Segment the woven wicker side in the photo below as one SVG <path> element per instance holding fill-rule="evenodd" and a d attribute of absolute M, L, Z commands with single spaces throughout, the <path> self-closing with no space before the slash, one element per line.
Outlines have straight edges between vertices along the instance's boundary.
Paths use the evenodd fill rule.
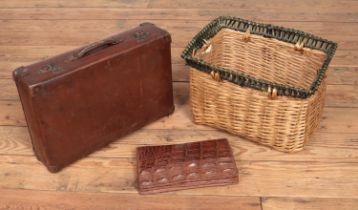
<path fill-rule="evenodd" d="M 193 116 L 196 123 L 208 125 L 225 130 L 256 142 L 267 145 L 281 151 L 290 152 L 302 150 L 309 137 L 318 126 L 324 103 L 326 85 L 324 80 L 318 90 L 311 97 L 304 99 L 283 96 L 279 96 L 274 100 L 269 98 L 267 93 L 221 80 L 213 75 L 191 68 L 190 73 L 190 85 L 191 101 Z M 203 60 L 215 66 L 228 69 L 233 72 L 242 72 L 256 78 L 301 88 L 309 89 L 326 57 L 325 53 L 317 50 L 307 49 L 296 49 L 296 45 L 276 40 L 229 29 L 222 29 L 211 39 L 206 41 L 203 47 L 194 53 L 195 57 Z"/>
<path fill-rule="evenodd" d="M 258 23 L 233 17 L 218 17 L 202 29 L 192 40 L 184 50 L 182 56 L 190 67 L 190 87 L 192 111 L 195 122 L 219 128 L 284 152 L 292 152 L 302 150 L 311 135 L 318 126 L 323 111 L 326 87 L 326 71 L 337 47 L 337 43 L 300 31 L 267 24 Z"/>
<path fill-rule="evenodd" d="M 190 88 L 191 104 L 194 122 L 199 124 L 203 124 L 218 128 L 271 147 L 284 152 L 292 152 L 301 150 L 305 141 L 306 136 L 308 109 L 308 100 L 303 100 L 287 97 L 279 97 L 275 100 L 268 99 L 267 93 L 236 85 L 226 81 L 215 81 L 207 74 L 191 68 L 190 73 Z"/>
<path fill-rule="evenodd" d="M 308 139 L 318 127 L 323 113 L 323 109 L 325 104 L 326 88 L 327 84 L 326 79 L 324 79 L 321 84 L 318 90 L 314 95 L 309 98 L 308 107 L 307 118 L 306 141 L 308 141 Z"/>
<path fill-rule="evenodd" d="M 222 68 L 229 69 L 235 72 L 243 72 L 258 79 L 263 79 L 275 83 L 279 83 L 305 89 L 309 89 L 317 74 L 317 72 L 326 58 L 326 54 L 321 51 L 305 48 L 304 51 L 299 50 L 295 50 L 295 45 L 274 39 L 265 38 L 258 35 L 249 34 L 229 29 L 221 29 L 212 39 L 208 41 L 206 45 L 196 53 L 195 57 L 205 60 L 209 63 Z"/>

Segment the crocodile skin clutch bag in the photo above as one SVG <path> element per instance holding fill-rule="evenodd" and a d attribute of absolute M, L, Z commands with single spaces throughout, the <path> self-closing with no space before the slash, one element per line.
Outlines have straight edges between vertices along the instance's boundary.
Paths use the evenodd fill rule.
<path fill-rule="evenodd" d="M 238 170 L 235 163 L 230 146 L 226 139 L 218 139 L 191 143 L 171 145 L 151 146 L 137 147 L 137 175 L 138 187 L 140 194 L 150 194 L 173 191 L 193 188 L 223 185 L 238 183 Z"/>

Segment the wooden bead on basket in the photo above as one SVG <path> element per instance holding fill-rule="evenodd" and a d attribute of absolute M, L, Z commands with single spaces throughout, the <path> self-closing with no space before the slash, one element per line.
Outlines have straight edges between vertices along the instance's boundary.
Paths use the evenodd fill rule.
<path fill-rule="evenodd" d="M 221 78 L 219 73 L 217 72 L 211 71 L 211 73 L 210 73 L 213 79 L 218 82 L 221 81 Z"/>
<path fill-rule="evenodd" d="M 297 42 L 294 47 L 295 50 L 301 52 L 302 54 L 304 50 L 303 46 L 304 48 L 304 43 L 302 42 Z"/>
<path fill-rule="evenodd" d="M 243 36 L 243 41 L 248 42 L 250 41 L 251 31 L 252 26 L 250 24 L 244 35 Z"/>
<path fill-rule="evenodd" d="M 268 94 L 268 98 L 272 99 L 276 99 L 277 97 L 277 89 L 275 88 L 268 87 L 268 92 L 267 90 Z"/>

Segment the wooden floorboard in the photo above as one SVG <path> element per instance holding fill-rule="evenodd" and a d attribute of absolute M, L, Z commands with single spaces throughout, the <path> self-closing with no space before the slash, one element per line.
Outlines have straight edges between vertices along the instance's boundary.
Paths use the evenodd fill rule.
<path fill-rule="evenodd" d="M 316 132 L 311 139 L 304 150 L 297 153 L 289 154 L 275 151 L 267 147 L 258 145 L 252 142 L 230 134 L 221 131 L 173 130 L 169 132 L 166 130 L 149 130 L 143 129 L 112 143 L 104 149 L 89 155 L 93 158 L 120 158 L 125 159 L 134 157 L 136 147 L 141 146 L 148 145 L 167 144 L 184 143 L 208 139 L 227 138 L 233 148 L 234 155 L 238 160 L 273 161 L 291 162 L 296 161 L 319 162 L 332 162 L 336 163 L 349 162 L 358 162 L 358 139 L 356 133 L 351 134 L 343 133 L 328 133 Z M 26 127 L 0 126 L 0 155 L 5 156 L 9 155 L 24 156 L 33 156 L 29 134 Z"/>
<path fill-rule="evenodd" d="M 243 18 L 259 21 L 285 21 L 290 22 L 299 20 L 301 21 L 340 22 L 351 22 L 353 23 L 358 21 L 354 13 L 357 9 L 356 2 L 351 1 L 344 5 L 340 4 L 334 5 L 345 9 L 334 11 L 330 10 L 321 10 L 323 5 L 316 5 L 312 8 L 312 4 L 306 4 L 302 2 L 295 7 L 289 6 L 285 12 L 276 12 L 274 3 L 269 5 L 272 8 L 263 9 L 261 5 L 248 2 L 248 6 L 244 6 L 225 8 L 190 8 L 133 8 L 117 8 L 113 7 L 109 8 L 66 8 L 62 7 L 44 8 L 0 8 L 0 19 L 9 20 L 24 20 L 28 19 L 41 20 L 57 20 L 61 19 L 76 20 L 86 20 L 90 19 L 97 20 L 139 20 L 143 19 L 160 20 L 211 20 L 221 15 L 230 16 L 235 16 L 238 14 Z M 318 8 L 322 11 L 317 13 Z"/>
<path fill-rule="evenodd" d="M 100 210 L 104 209 L 119 210 L 130 210 L 128 209 L 143 210 L 153 209 L 158 210 L 166 210 L 170 209 L 177 210 L 217 210 L 224 206 L 228 210 L 235 210 L 239 209 L 250 210 L 261 210 L 260 198 L 256 197 L 224 196 L 198 196 L 176 195 L 146 196 L 140 196 L 136 194 L 90 193 L 72 193 L 40 191 L 35 192 L 26 190 L 0 190 L 0 194 L 3 195 L 0 204 L 0 209 L 27 210 L 39 209 L 54 210 L 74 209 L 85 210 Z"/>
<path fill-rule="evenodd" d="M 358 205 L 358 38 L 358 2 L 354 0 L 307 0 L 295 1 L 273 0 L 225 0 L 221 1 L 199 0 L 183 0 L 179 1 L 157 0 L 2 0 L 0 6 L 0 209 L 121 209 L 192 210 L 196 209 L 291 210 L 356 210 Z M 17 67 L 39 61 L 136 26 L 140 23 L 150 21 L 172 33 L 172 64 L 176 110 L 174 114 L 149 125 L 139 131 L 125 137 L 56 174 L 50 174 L 34 156 L 22 109 L 12 77 L 12 71 Z M 195 34 L 212 19 L 220 15 L 229 15 L 299 29 L 338 42 L 338 50 L 329 68 L 326 104 L 320 126 L 303 151 L 292 154 L 286 154 L 210 127 L 193 124 L 190 111 L 188 91 L 188 68 L 180 57 L 182 50 Z M 240 184 L 228 186 L 187 190 L 150 196 L 139 196 L 136 189 L 135 172 L 136 162 L 134 156 L 136 146 L 180 143 L 225 137 L 230 141 L 239 170 Z"/>
<path fill-rule="evenodd" d="M 171 33 L 173 41 L 171 45 L 175 48 L 184 47 L 198 31 L 206 25 L 208 21 L 177 20 L 174 22 L 170 20 L 154 20 L 145 19 L 141 20 L 0 20 L 2 28 L 0 32 L 0 45 L 24 46 L 36 45 L 79 45 L 88 44 L 92 42 L 117 33 L 120 31 L 134 27 L 145 21 L 149 21 L 167 30 Z M 339 45 L 339 49 L 346 50 L 354 50 L 358 49 L 358 34 L 354 32 L 358 31 L 358 23 L 302 22 L 288 22 L 272 21 L 270 23 L 292 28 L 296 28 L 336 41 Z"/>
<path fill-rule="evenodd" d="M 114 7 L 127 8 L 146 8 L 151 0 L 121 0 L 117 1 L 109 0 L 93 0 L 89 1 L 83 0 L 76 1 L 66 0 L 12 0 L 10 1 L 1 1 L 0 7 L 5 8 L 47 8 L 52 7 L 65 8 L 69 7 L 70 8 L 82 8 L 101 7 L 110 8 Z"/>
<path fill-rule="evenodd" d="M 276 197 L 309 197 L 332 198 L 357 198 L 358 190 L 358 185 L 356 178 L 358 175 L 358 164 L 355 162 L 340 162 L 324 161 L 320 162 L 304 161 L 281 161 L 259 160 L 246 160 L 236 159 L 237 164 L 240 171 L 240 180 L 239 184 L 217 187 L 200 188 L 177 192 L 177 194 L 186 195 L 198 195 L 213 196 L 217 195 L 228 196 L 246 196 L 248 195 L 258 197 L 270 195 Z M 35 157 L 25 156 L 7 155 L 1 157 L 0 162 L 2 169 L 0 172 L 0 179 L 7 182 L 0 182 L 0 188 L 11 189 L 45 190 L 56 191 L 91 192 L 126 193 L 136 193 L 135 164 L 135 158 L 131 157 L 125 158 L 86 158 L 77 162 L 71 166 L 56 174 L 51 174 L 37 161 Z"/>
<path fill-rule="evenodd" d="M 304 209 L 311 210 L 358 210 L 358 199 L 333 198 L 328 199 L 316 198 L 262 198 L 262 205 L 264 210 L 286 209 L 299 210 Z"/>

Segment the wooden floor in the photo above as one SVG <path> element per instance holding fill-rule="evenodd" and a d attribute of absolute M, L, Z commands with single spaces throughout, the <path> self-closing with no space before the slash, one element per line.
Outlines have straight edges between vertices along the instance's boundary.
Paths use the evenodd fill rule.
<path fill-rule="evenodd" d="M 358 210 L 358 1 L 350 0 L 303 0 L 297 1 L 273 0 L 229 0 L 225 1 L 183 0 L 174 1 L 162 0 L 0 0 L 0 209 L 95 209 L 156 210 L 160 209 L 195 210 L 233 209 L 254 210 L 291 209 Z M 183 46 L 210 20 L 219 15 L 229 15 L 296 28 L 336 41 L 339 46 L 335 57 L 330 66 L 329 82 L 324 116 L 320 127 L 304 151 L 293 154 L 284 154 L 214 129 L 192 124 L 188 101 L 188 70 L 180 56 Z M 131 135 L 112 144 L 107 148 L 95 153 L 57 174 L 50 174 L 36 159 L 31 149 L 31 144 L 20 102 L 11 75 L 13 69 L 100 39 L 135 26 L 144 21 L 150 21 L 168 30 L 172 35 L 172 58 L 176 111 L 172 116 L 160 120 Z M 195 189 L 151 196 L 139 196 L 135 188 L 135 166 L 134 151 L 137 146 L 188 142 L 213 138 L 227 137 L 234 149 L 235 156 L 240 172 L 240 184 L 231 186 Z"/>

